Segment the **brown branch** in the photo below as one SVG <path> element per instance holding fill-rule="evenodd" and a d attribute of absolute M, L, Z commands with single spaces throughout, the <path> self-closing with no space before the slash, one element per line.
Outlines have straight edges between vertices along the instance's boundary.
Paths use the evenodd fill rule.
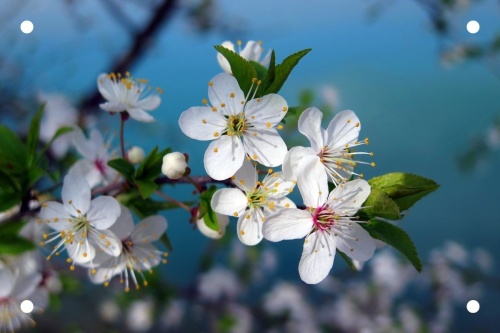
<path fill-rule="evenodd" d="M 157 8 L 153 10 L 154 13 L 149 22 L 144 28 L 135 35 L 129 51 L 125 53 L 122 57 L 112 62 L 111 70 L 108 72 L 123 73 L 130 69 L 152 44 L 154 38 L 165 24 L 169 21 L 175 11 L 178 0 L 164 0 Z M 83 114 L 93 112 L 93 108 L 98 105 L 102 98 L 96 87 L 87 97 L 82 100 L 80 107 Z"/>

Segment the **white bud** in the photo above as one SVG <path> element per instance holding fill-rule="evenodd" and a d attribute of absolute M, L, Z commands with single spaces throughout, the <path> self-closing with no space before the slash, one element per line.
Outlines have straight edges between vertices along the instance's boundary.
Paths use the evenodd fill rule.
<path fill-rule="evenodd" d="M 163 158 L 162 173 L 166 176 L 171 179 L 180 179 L 184 174 L 186 170 L 187 165 L 186 160 L 184 154 L 177 152 L 171 152 L 173 153 L 166 154 Z"/>
<path fill-rule="evenodd" d="M 216 213 L 218 225 L 219 227 L 219 231 L 216 231 L 208 227 L 205 222 L 203 218 L 197 220 L 197 226 L 200 232 L 205 236 L 209 238 L 215 239 L 219 239 L 222 238 L 225 233 L 226 228 L 229 223 L 229 217 L 226 215 L 224 215 Z"/>
<path fill-rule="evenodd" d="M 127 155 L 129 160 L 132 164 L 136 164 L 140 163 L 144 160 L 145 154 L 144 150 L 140 147 L 136 146 L 134 146 L 128 150 Z"/>

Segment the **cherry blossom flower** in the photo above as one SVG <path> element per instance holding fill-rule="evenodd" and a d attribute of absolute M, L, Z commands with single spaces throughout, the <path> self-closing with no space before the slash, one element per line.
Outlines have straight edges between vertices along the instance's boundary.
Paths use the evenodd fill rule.
<path fill-rule="evenodd" d="M 170 179 L 176 180 L 182 178 L 186 172 L 187 164 L 185 155 L 179 152 L 173 152 L 167 154 L 163 157 L 162 164 L 161 172 Z"/>
<path fill-rule="evenodd" d="M 257 42 L 252 40 L 248 41 L 242 51 L 241 48 L 241 41 L 236 41 L 239 47 L 238 54 L 246 60 L 260 63 L 262 66 L 267 67 L 270 61 L 271 55 L 271 49 L 267 54 L 261 61 L 262 53 L 264 49 L 261 47 L 262 42 Z M 226 59 L 222 54 L 218 53 L 217 55 L 217 59 L 222 69 L 227 73 L 232 75 L 232 71 L 229 63 Z M 224 41 L 221 45 L 226 48 L 234 52 L 235 50 L 234 44 L 230 41 Z"/>
<path fill-rule="evenodd" d="M 98 78 L 98 87 L 100 94 L 108 101 L 100 105 L 101 109 L 110 112 L 126 112 L 134 119 L 143 122 L 153 122 L 156 120 L 146 111 L 151 111 L 157 108 L 161 104 L 161 99 L 158 95 L 162 93 L 162 89 L 150 90 L 147 86 L 147 80 L 141 79 L 134 79 L 128 71 L 123 77 L 120 73 L 117 74 L 113 73 L 109 74 L 100 74 Z"/>
<path fill-rule="evenodd" d="M 304 168 L 303 157 L 308 156 L 315 156 L 316 163 L 321 166 L 324 173 L 328 176 L 328 180 L 336 185 L 348 181 L 354 173 L 353 169 L 357 163 L 376 165 L 372 163 L 363 162 L 354 160 L 354 156 L 360 154 L 367 154 L 373 157 L 373 153 L 359 152 L 354 152 L 351 148 L 364 144 L 368 144 L 368 138 L 358 142 L 360 127 L 360 123 L 358 118 L 353 111 L 347 110 L 338 113 L 332 120 L 326 130 L 321 127 L 321 123 L 323 115 L 319 109 L 312 107 L 304 111 L 301 115 L 298 122 L 298 130 L 309 139 L 312 147 L 294 147 L 287 153 L 282 166 L 284 175 L 286 179 L 297 179 L 297 175 L 308 170 Z"/>
<path fill-rule="evenodd" d="M 40 125 L 40 140 L 47 143 L 53 138 L 59 128 L 64 127 L 76 127 L 78 119 L 78 112 L 74 106 L 70 104 L 66 98 L 61 95 L 39 93 L 38 100 L 45 103 L 44 113 Z M 50 146 L 50 150 L 55 156 L 59 158 L 65 155 L 71 146 L 72 137 L 72 133 L 66 133 L 57 138 Z"/>
<path fill-rule="evenodd" d="M 235 78 L 228 74 L 222 73 L 214 77 L 209 83 L 208 93 L 211 106 L 204 99 L 206 106 L 198 107 L 192 107 L 182 113 L 179 120 L 179 125 L 184 134 L 193 139 L 204 141 L 213 140 L 206 151 L 204 157 L 204 165 L 208 175 L 217 180 L 223 180 L 232 176 L 242 165 L 246 155 L 263 165 L 273 167 L 281 165 L 286 154 L 288 148 L 276 129 L 283 128 L 279 124 L 288 109 L 287 103 L 282 97 L 276 94 L 271 94 L 255 99 L 250 99 L 250 93 L 245 97 Z"/>
<path fill-rule="evenodd" d="M 295 204 L 285 196 L 294 190 L 295 183 L 292 181 L 287 181 L 283 179 L 281 172 L 273 172 L 270 170 L 262 182 L 258 181 L 256 168 L 249 161 L 245 161 L 241 169 L 237 171 L 235 175 L 232 179 L 237 188 L 226 188 L 218 190 L 213 196 L 211 203 L 213 209 L 218 213 L 230 216 L 238 217 L 237 230 L 240 241 L 247 245 L 257 245 L 262 239 L 262 224 L 269 216 L 285 208 L 296 208 Z"/>
<path fill-rule="evenodd" d="M 333 265 L 336 248 L 355 260 L 366 261 L 373 255 L 375 248 L 375 243 L 368 233 L 356 221 L 357 219 L 354 215 L 360 208 L 370 193 L 370 186 L 365 180 L 359 179 L 341 184 L 328 194 L 327 177 L 322 165 L 317 162 L 316 156 L 304 156 L 303 161 L 304 168 L 309 171 L 298 174 L 298 184 L 301 195 L 307 208 L 303 210 L 293 208 L 282 210 L 269 218 L 263 226 L 263 233 L 265 238 L 271 241 L 279 241 L 287 239 L 297 239 L 305 237 L 302 256 L 299 265 L 299 273 L 302 280 L 307 283 L 314 284 L 321 282 L 328 274 Z"/>
<path fill-rule="evenodd" d="M 86 138 L 82 130 L 78 128 L 73 132 L 73 143 L 76 149 L 83 158 L 78 161 L 69 169 L 68 174 L 73 175 L 77 174 L 85 177 L 91 188 L 93 188 L 103 183 L 106 184 L 114 180 L 118 173 L 107 164 L 113 154 L 108 151 L 109 146 L 104 140 L 100 132 L 95 129 L 91 131 L 89 139 Z"/>
<path fill-rule="evenodd" d="M 62 204 L 54 201 L 43 203 L 39 221 L 44 221 L 55 231 L 42 235 L 45 240 L 42 245 L 57 241 L 52 252 L 46 259 L 50 259 L 53 254 L 59 255 L 61 247 L 65 248 L 69 256 L 68 261 L 80 264 L 90 263 L 93 272 L 95 272 L 93 260 L 98 249 L 113 256 L 118 256 L 121 252 L 121 242 L 114 233 L 107 229 L 115 223 L 121 212 L 120 205 L 112 196 L 101 196 L 91 200 L 91 193 L 89 185 L 85 179 L 78 175 L 67 175 L 64 179 L 62 193 Z M 70 269 L 75 269 L 73 264 Z"/>
<path fill-rule="evenodd" d="M 109 281 L 115 276 L 120 275 L 120 282 L 125 284 L 125 291 L 130 291 L 130 278 L 133 282 L 138 290 L 139 284 L 136 276 L 136 272 L 142 277 L 144 286 L 147 286 L 147 282 L 142 272 L 144 270 L 149 271 L 160 263 L 167 263 L 165 257 L 168 253 L 160 251 L 151 243 L 159 239 L 165 232 L 167 228 L 167 221 L 164 217 L 157 215 L 148 217 L 135 226 L 132 215 L 127 207 L 121 206 L 121 213 L 117 221 L 109 230 L 113 232 L 119 239 L 121 243 L 121 252 L 116 256 L 109 256 L 104 253 L 100 253 L 95 257 L 96 273 L 89 276 L 94 283 L 104 283 L 105 286 L 109 285 Z"/>

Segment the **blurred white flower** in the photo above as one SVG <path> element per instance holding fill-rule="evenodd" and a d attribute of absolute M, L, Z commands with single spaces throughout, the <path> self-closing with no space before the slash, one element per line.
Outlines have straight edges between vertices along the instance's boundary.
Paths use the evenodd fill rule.
<path fill-rule="evenodd" d="M 64 127 L 76 127 L 78 119 L 78 111 L 63 95 L 39 93 L 38 96 L 38 101 L 46 103 L 43 116 L 40 125 L 40 132 L 39 136 L 41 141 L 48 143 L 53 137 L 59 128 Z M 55 156 L 59 158 L 65 155 L 71 146 L 71 142 L 72 132 L 62 135 L 53 142 L 50 149 Z"/>
<path fill-rule="evenodd" d="M 235 320 L 233 326 L 230 328 L 229 333 L 247 333 L 252 332 L 252 326 L 253 318 L 251 312 L 246 308 L 238 304 L 234 303 L 228 303 L 227 307 L 229 314 Z"/>
<path fill-rule="evenodd" d="M 166 154 L 163 158 L 163 162 L 161 172 L 170 179 L 176 180 L 182 178 L 184 175 L 188 166 L 185 155 L 179 152 L 173 152 Z"/>
<path fill-rule="evenodd" d="M 154 305 L 151 300 L 136 300 L 129 306 L 127 310 L 125 322 L 128 329 L 134 332 L 143 332 L 147 331 L 152 327 L 153 323 L 153 319 Z"/>
<path fill-rule="evenodd" d="M 262 42 L 258 41 L 258 42 L 249 40 L 242 51 L 241 48 L 242 42 L 238 40 L 237 43 L 239 49 L 237 53 L 243 58 L 248 61 L 253 61 L 259 63 L 263 66 L 267 68 L 270 61 L 271 55 L 272 50 L 268 51 L 267 55 L 261 60 L 262 52 L 263 54 Z M 229 63 L 223 55 L 217 52 L 217 59 L 222 69 L 229 74 L 233 74 Z M 227 49 L 228 49 L 236 53 L 234 45 L 231 41 L 224 41 L 221 45 Z"/>
<path fill-rule="evenodd" d="M 215 239 L 219 239 L 223 237 L 225 233 L 227 226 L 229 223 L 229 217 L 225 215 L 217 213 L 216 212 L 217 222 L 218 220 L 219 231 L 216 231 L 208 227 L 205 222 L 203 218 L 198 219 L 196 223 L 197 225 L 198 230 L 205 236 L 209 238 Z"/>
<path fill-rule="evenodd" d="M 180 327 L 183 319 L 185 315 L 187 305 L 185 301 L 180 299 L 175 299 L 170 301 L 167 308 L 161 316 L 160 320 L 162 325 L 164 329 L 175 328 Z"/>
<path fill-rule="evenodd" d="M 450 261 L 456 264 L 463 266 L 467 265 L 469 259 L 469 255 L 465 248 L 462 245 L 452 241 L 447 241 L 444 246 L 443 250 L 442 251 L 443 255 Z"/>
<path fill-rule="evenodd" d="M 89 139 L 86 138 L 81 129 L 77 128 L 73 133 L 73 144 L 78 152 L 83 158 L 77 161 L 68 171 L 69 176 L 77 174 L 85 177 L 91 188 L 93 188 L 101 184 L 106 184 L 114 180 L 118 175 L 116 171 L 107 164 L 113 154 L 109 152 L 108 147 L 99 131 L 95 129 L 91 131 Z"/>
<path fill-rule="evenodd" d="M 99 304 L 99 313 L 102 319 L 107 322 L 114 322 L 120 317 L 121 313 L 120 307 L 118 305 L 113 299 L 108 299 L 106 300 L 105 300 Z"/>
<path fill-rule="evenodd" d="M 339 94 L 337 89 L 331 85 L 324 85 L 321 89 L 321 94 L 324 101 L 326 105 L 332 108 L 336 108 L 338 106 L 339 102 Z"/>
<path fill-rule="evenodd" d="M 210 302 L 215 302 L 223 299 L 234 300 L 240 293 L 242 288 L 234 272 L 220 267 L 215 267 L 200 276 L 198 284 L 198 291 L 201 299 Z"/>
<path fill-rule="evenodd" d="M 141 79 L 133 79 L 128 72 L 122 77 L 121 73 L 100 74 L 98 78 L 98 87 L 100 94 L 108 101 L 100 105 L 101 109 L 110 112 L 126 112 L 134 119 L 143 122 L 153 122 L 156 120 L 146 111 L 151 111 L 157 108 L 161 104 L 161 99 L 158 95 L 162 93 L 162 89 L 150 90 L 147 86 L 147 80 Z"/>
<path fill-rule="evenodd" d="M 494 260 L 491 254 L 484 249 L 482 248 L 478 248 L 473 250 L 472 257 L 473 255 L 473 260 L 481 270 L 484 273 L 490 273 L 494 265 Z"/>
<path fill-rule="evenodd" d="M 141 163 L 144 159 L 145 158 L 145 154 L 144 149 L 138 146 L 132 146 L 127 152 L 128 160 L 133 164 L 137 164 Z"/>

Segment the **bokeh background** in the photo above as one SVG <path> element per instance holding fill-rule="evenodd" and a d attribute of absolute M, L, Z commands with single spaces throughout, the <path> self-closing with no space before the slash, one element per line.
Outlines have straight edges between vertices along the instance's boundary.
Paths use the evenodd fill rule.
<path fill-rule="evenodd" d="M 280 93 L 291 105 L 308 104 L 327 107 L 333 112 L 351 108 L 362 122 L 361 135 L 369 137 L 377 168 L 359 167 L 366 178 L 394 171 L 415 173 L 435 180 L 441 187 L 408 211 L 400 226 L 412 237 L 424 264 L 424 278 L 411 268 L 391 275 L 401 258 L 392 250 L 380 252 L 396 259 L 391 267 L 387 260 L 379 271 L 372 265 L 355 274 L 338 257 L 329 281 L 319 288 L 300 283 L 297 270 L 302 241 L 267 244 L 249 249 L 237 244 L 233 222 L 223 241 L 209 241 L 189 224 L 186 211 L 167 211 L 168 233 L 174 248 L 158 279 L 159 292 L 155 286 L 125 295 L 120 288 L 89 285 L 84 272 L 67 273 L 66 291 L 54 297 L 53 306 L 37 318 L 39 331 L 109 332 L 132 331 L 215 332 L 280 331 L 385 332 L 412 330 L 403 323 L 421 322 L 415 332 L 494 332 L 498 324 L 500 228 L 499 190 L 500 142 L 500 3 L 492 0 L 295 0 L 291 1 L 195 0 L 76 0 L 3 0 L 0 4 L 0 121 L 25 132 L 39 92 L 63 94 L 102 130 L 118 139 L 118 119 L 98 110 L 94 94 L 98 73 L 111 71 L 119 64 L 164 90 L 161 107 L 154 112 L 155 124 L 127 122 L 126 144 L 140 145 L 148 151 L 157 145 L 188 153 L 193 175 L 203 175 L 202 157 L 207 144 L 185 138 L 176 123 L 181 112 L 205 99 L 208 80 L 220 71 L 213 46 L 228 40 L 262 40 L 265 50 L 274 49 L 278 60 L 307 47 L 313 50 L 298 64 Z M 237 287 L 222 298 L 210 299 L 200 293 L 200 280 L 215 268 L 234 272 Z M 264 300 L 276 284 L 287 282 L 289 303 L 299 305 L 274 314 Z M 402 291 L 392 291 L 382 314 L 370 314 L 389 287 L 403 283 Z M 178 186 L 166 192 L 186 200 L 194 199 L 190 189 Z M 18 28 L 23 19 L 34 22 L 34 32 L 25 35 Z M 474 315 L 466 311 L 467 300 L 475 298 L 482 306 Z M 467 33 L 466 24 L 470 19 L 481 23 L 478 34 Z M 342 299 L 355 299 L 353 307 L 338 305 Z M 354 324 L 342 323 L 339 315 L 353 318 Z M 136 44 L 141 51 L 124 60 Z M 370 286 L 365 296 L 351 294 Z M 241 273 L 244 266 L 261 274 Z M 439 316 L 446 325 L 431 325 Z M 444 310 L 440 307 L 446 297 L 451 299 Z M 154 16 L 160 21 L 149 32 Z M 245 318 L 252 328 L 241 326 Z M 127 319 L 139 312 L 144 317 Z M 400 314 L 408 309 L 412 318 Z M 300 326 L 301 320 L 307 321 L 311 326 Z"/>

